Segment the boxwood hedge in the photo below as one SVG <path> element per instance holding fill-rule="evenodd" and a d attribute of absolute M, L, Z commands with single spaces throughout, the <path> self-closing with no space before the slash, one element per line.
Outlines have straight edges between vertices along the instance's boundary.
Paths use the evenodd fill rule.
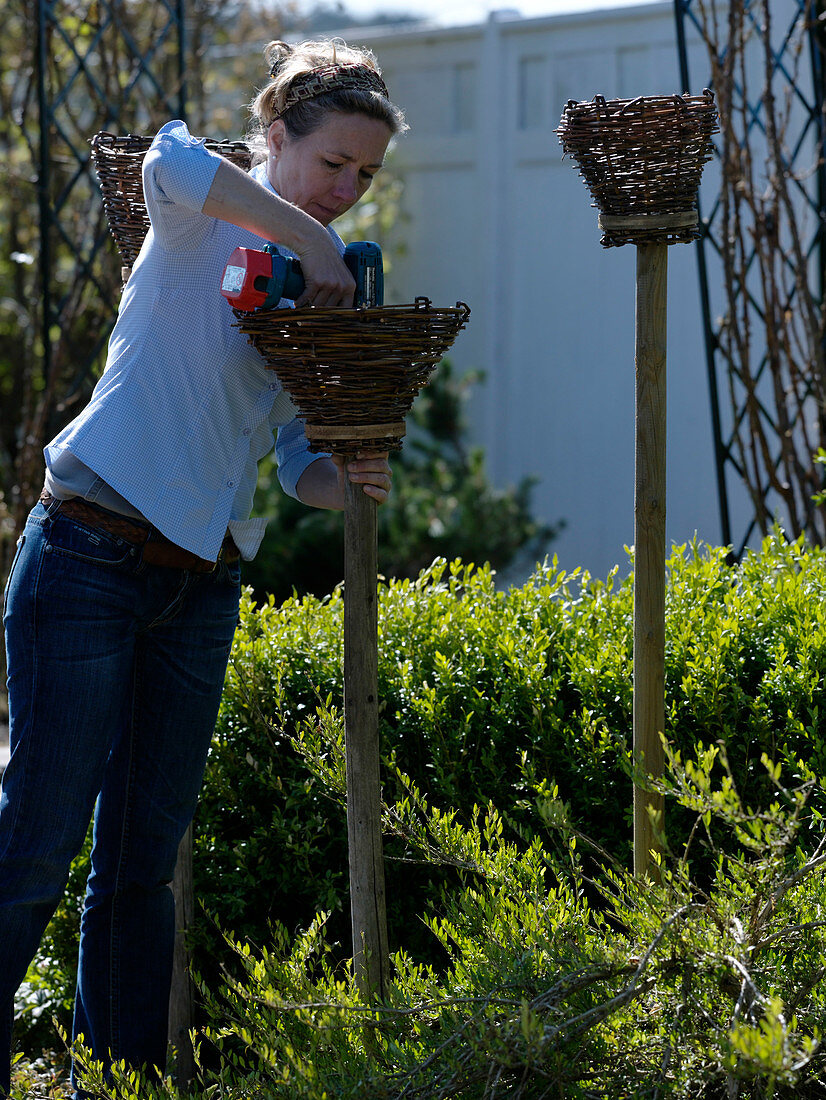
<path fill-rule="evenodd" d="M 470 827 L 478 805 L 497 805 L 505 839 L 528 846 L 543 827 L 536 791 L 556 789 L 569 823 L 627 866 L 631 858 L 631 784 L 628 767 L 631 732 L 633 559 L 627 577 L 617 568 L 604 580 L 546 561 L 523 585 L 501 590 L 489 567 L 438 560 L 415 580 L 381 582 L 379 591 L 380 717 L 386 800 L 402 804 L 415 786 L 433 810 L 449 812 Z M 224 962 L 223 943 L 214 922 L 261 947 L 272 940 L 274 924 L 293 934 L 327 911 L 326 933 L 341 958 L 348 954 L 346 829 L 336 744 L 329 730 L 339 728 L 342 688 L 342 592 L 324 598 L 304 597 L 257 605 L 245 596 L 195 829 L 195 884 L 202 907 L 193 938 L 195 964 L 209 983 Z M 687 756 L 696 742 L 723 744 L 743 805 L 759 805 L 771 796 L 771 779 L 760 760 L 805 761 L 819 774 L 826 772 L 826 600 L 826 555 L 820 550 L 788 542 L 778 530 L 740 564 L 730 565 L 724 550 L 697 543 L 674 548 L 667 565 L 666 737 Z M 391 945 L 438 967 L 447 956 L 424 922 L 459 873 L 443 863 L 410 861 L 404 832 L 386 839 Z M 27 1010 L 65 1005 L 75 966 L 73 934 L 84 872 L 79 864 L 23 997 Z M 679 847 L 694 818 L 678 805 L 666 818 L 670 839 Z"/>
<path fill-rule="evenodd" d="M 427 794 L 428 802 L 470 820 L 474 806 L 491 802 L 499 808 L 511 836 L 530 837 L 540 826 L 530 792 L 541 781 L 556 785 L 573 823 L 623 862 L 631 860 L 631 784 L 627 764 L 631 739 L 633 574 L 597 579 L 580 570 L 567 574 L 555 560 L 539 566 L 525 584 L 500 591 L 490 568 L 439 559 L 415 581 L 394 581 L 379 585 L 379 682 L 382 749 L 386 762 L 385 795 L 390 802 L 405 796 L 401 772 Z M 317 711 L 342 704 L 342 592 L 330 596 L 289 600 L 281 606 L 244 602 L 196 828 L 197 887 L 205 907 L 243 936 L 265 943 L 269 920 L 304 928 L 318 910 L 346 913 L 347 869 L 345 811 L 326 786 L 310 773 L 294 739 L 317 726 Z M 787 542 L 778 531 L 739 565 L 728 564 L 725 551 L 696 543 L 674 548 L 668 563 L 665 735 L 678 750 L 721 740 L 745 804 L 764 797 L 768 780 L 760 759 L 804 759 L 819 773 L 826 772 L 826 599 L 826 560 L 822 551 Z M 432 868 L 410 867 L 392 838 L 387 849 L 391 939 L 415 951 L 420 938 L 421 916 L 435 892 Z M 667 822 L 676 843 L 689 818 L 676 810 Z M 346 941 L 348 921 L 332 917 L 333 928 Z"/>

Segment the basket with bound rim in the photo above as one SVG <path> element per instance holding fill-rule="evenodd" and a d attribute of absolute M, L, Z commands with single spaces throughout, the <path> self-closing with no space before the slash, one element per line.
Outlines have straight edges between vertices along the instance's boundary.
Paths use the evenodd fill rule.
<path fill-rule="evenodd" d="M 234 310 L 236 323 L 288 391 L 305 423 L 305 430 L 312 452 L 331 451 L 351 457 L 361 450 L 399 450 L 405 431 L 404 419 L 418 393 L 469 318 L 470 310 L 463 302 L 447 308 L 434 307 L 425 296 L 410 304 L 357 309 L 338 308 L 264 309 L 250 313 Z"/>
<path fill-rule="evenodd" d="M 125 267 L 131 267 L 136 259 L 150 225 L 145 203 L 142 182 L 143 159 L 152 142 L 152 137 L 130 134 L 118 136 L 102 130 L 91 139 L 92 160 L 98 177 L 110 231 L 115 240 Z M 218 153 L 246 171 L 251 166 L 252 150 L 243 142 L 206 139 L 206 148 Z"/>
<path fill-rule="evenodd" d="M 605 100 L 601 95 L 588 102 L 569 101 L 563 111 L 557 131 L 565 154 L 574 159 L 600 213 L 601 243 L 606 247 L 627 244 L 690 242 L 699 236 L 696 199 L 704 164 L 713 157 L 712 135 L 718 130 L 717 113 L 712 92 L 706 89 L 702 95 L 641 96 L 632 100 Z"/>

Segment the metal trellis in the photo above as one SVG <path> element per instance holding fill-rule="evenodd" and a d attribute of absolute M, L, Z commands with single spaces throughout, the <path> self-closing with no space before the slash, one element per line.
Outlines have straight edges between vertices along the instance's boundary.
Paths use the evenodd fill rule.
<path fill-rule="evenodd" d="M 814 154 L 824 146 L 824 81 L 820 26 L 813 0 L 791 0 L 774 8 L 775 31 L 772 44 L 763 42 L 767 31 L 760 18 L 760 2 L 745 0 L 743 13 L 754 41 L 770 48 L 772 78 L 784 94 L 794 98 L 794 133 L 787 134 L 784 168 L 796 191 L 796 201 L 811 212 L 814 229 L 806 245 L 806 258 L 817 257 L 818 298 L 823 290 L 823 207 L 826 196 L 826 172 L 822 157 Z M 723 256 L 722 196 L 718 193 L 707 213 L 700 212 L 703 235 L 697 246 L 698 266 L 714 444 L 722 542 L 732 547 L 734 557 L 740 558 L 759 528 L 761 510 L 770 515 L 782 513 L 783 503 L 767 477 L 760 487 L 750 516 L 735 521 L 732 516 L 731 498 L 732 478 L 745 480 L 745 471 L 736 450 L 737 433 L 747 416 L 747 402 L 769 371 L 767 350 L 756 363 L 750 379 L 745 379 L 721 339 L 724 321 L 714 317 L 709 275 L 712 265 Z M 702 0 L 674 0 L 680 73 L 684 91 L 690 88 L 688 36 L 695 31 L 703 38 Z M 759 403 L 759 413 L 767 435 L 775 441 L 771 451 L 775 472 L 780 470 L 782 433 L 791 426 L 781 424 L 766 403 Z M 766 132 L 765 103 L 761 94 L 744 104 L 749 133 L 762 140 Z M 801 19 L 808 42 L 809 71 L 805 88 L 793 60 L 793 45 L 801 32 Z M 759 319 L 760 306 L 742 283 L 737 290 L 746 307 Z M 698 74 L 703 86 L 713 86 L 709 70 Z M 756 260 L 754 251 L 744 266 L 749 271 Z M 748 95 L 748 89 L 736 88 L 739 96 Z M 720 394 L 730 394 L 727 407 Z"/>
<path fill-rule="evenodd" d="M 38 0 L 36 68 L 39 113 L 38 188 L 40 234 L 40 277 L 43 371 L 46 386 L 57 372 L 61 377 L 61 409 L 67 409 L 87 387 L 105 348 L 111 324 L 91 333 L 80 326 L 82 337 L 73 341 L 65 327 L 67 316 L 92 295 L 112 298 L 112 286 L 102 275 L 101 253 L 109 237 L 90 156 L 89 137 L 100 129 L 137 130 L 160 118 L 186 117 L 184 0 L 153 0 L 152 4 L 132 5 L 120 0 Z"/>

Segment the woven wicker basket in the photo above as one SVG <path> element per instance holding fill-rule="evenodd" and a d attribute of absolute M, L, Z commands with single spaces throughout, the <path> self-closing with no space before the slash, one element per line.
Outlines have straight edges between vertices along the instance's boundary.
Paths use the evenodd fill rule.
<path fill-rule="evenodd" d="M 470 310 L 463 302 L 449 308 L 435 308 L 427 298 L 420 297 L 413 304 L 361 309 L 260 310 L 249 314 L 235 310 L 236 322 L 290 394 L 304 420 L 311 451 L 331 451 L 351 457 L 361 450 L 396 450 L 405 432 L 404 418 L 417 394 L 470 317 Z"/>
<path fill-rule="evenodd" d="M 143 160 L 153 138 L 139 135 L 116 136 L 107 132 L 99 132 L 91 139 L 92 159 L 100 184 L 105 212 L 124 265 L 131 268 L 137 256 L 150 225 L 145 205 L 142 181 Z M 251 163 L 251 152 L 246 143 L 206 140 L 206 147 L 220 154 L 246 171 Z"/>
<path fill-rule="evenodd" d="M 565 153 L 574 159 L 601 213 L 602 243 L 605 247 L 630 243 L 677 243 L 698 238 L 696 199 L 704 164 L 714 155 L 712 136 L 718 129 L 713 93 L 707 90 L 700 96 L 678 95 L 607 101 L 598 95 L 591 102 L 567 102 L 557 131 Z"/>

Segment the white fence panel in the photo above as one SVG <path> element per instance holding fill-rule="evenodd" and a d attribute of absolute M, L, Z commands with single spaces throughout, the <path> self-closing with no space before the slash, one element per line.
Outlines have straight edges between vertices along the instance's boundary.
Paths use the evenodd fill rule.
<path fill-rule="evenodd" d="M 468 330 L 458 338 L 450 357 L 459 370 L 481 368 L 488 377 L 472 408 L 473 438 L 486 449 L 491 479 L 502 487 L 527 475 L 535 476 L 534 511 L 549 523 L 563 518 L 567 526 L 551 547 L 567 570 L 579 565 L 602 577 L 617 562 L 626 571 L 625 545 L 633 539 L 635 247 L 605 250 L 600 246 L 596 210 L 572 163 L 563 160 L 555 130 L 566 100 L 700 91 L 708 65 L 702 43 L 691 40 L 691 72 L 699 75 L 701 86 L 681 89 L 672 4 L 658 4 L 530 20 L 494 14 L 481 26 L 361 35 L 376 50 L 393 95 L 405 108 L 412 128 L 393 154 L 406 182 L 400 235 L 407 245 L 388 279 L 388 301 L 406 301 L 425 293 L 441 306 L 462 298 L 473 310 Z M 696 534 L 714 544 L 721 538 L 695 247 L 685 244 L 669 249 L 668 376 L 668 540 L 682 543 Z M 747 509 L 745 491 L 735 485 L 733 508 Z"/>

